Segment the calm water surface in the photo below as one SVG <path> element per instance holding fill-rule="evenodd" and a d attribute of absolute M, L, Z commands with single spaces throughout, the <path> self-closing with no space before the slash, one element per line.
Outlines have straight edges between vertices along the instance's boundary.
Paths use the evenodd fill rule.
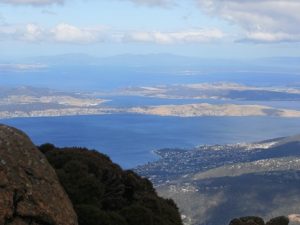
<path fill-rule="evenodd" d="M 201 117 L 189 118 L 167 117 L 128 114 L 120 114 L 116 115 L 86 116 L 58 117 L 36 118 L 23 118 L 4 120 L 0 120 L 0 123 L 3 123 L 14 126 L 23 130 L 31 137 L 35 144 L 40 144 L 48 142 L 52 143 L 58 146 L 82 146 L 95 149 L 107 154 L 116 162 L 127 168 L 131 168 L 148 162 L 156 159 L 156 156 L 150 151 L 161 148 L 170 147 L 191 148 L 197 145 L 204 144 L 218 144 L 257 141 L 272 138 L 297 134 L 300 134 L 300 119 L 295 119 L 268 117 Z"/>

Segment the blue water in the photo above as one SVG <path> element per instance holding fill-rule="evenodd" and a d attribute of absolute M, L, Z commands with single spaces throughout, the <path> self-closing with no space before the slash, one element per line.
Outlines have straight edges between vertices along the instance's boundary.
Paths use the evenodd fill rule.
<path fill-rule="evenodd" d="M 240 118 L 232 117 L 209 117 L 189 118 L 167 117 L 122 114 L 121 115 L 85 116 L 46 118 L 33 118 L 0 120 L 0 123 L 5 123 L 21 129 L 28 133 L 36 144 L 50 142 L 60 146 L 83 146 L 96 149 L 107 154 L 116 162 L 126 168 L 130 168 L 157 159 L 151 151 L 159 148 L 170 147 L 191 148 L 200 144 L 218 144 L 251 141 L 257 141 L 282 136 L 300 134 L 300 119 L 295 119 L 264 117 L 244 117 Z M 226 69 L 220 68 L 216 71 L 201 71 L 203 68 L 194 68 L 200 72 L 189 76 L 182 74 L 180 70 L 193 68 L 183 68 L 177 69 L 172 67 L 163 69 L 157 68 L 132 68 L 84 66 L 60 67 L 51 67 L 45 71 L 33 72 L 10 72 L 0 71 L 0 86 L 21 86 L 21 85 L 59 89 L 66 91 L 93 91 L 114 90 L 131 86 L 142 86 L 184 84 L 207 82 L 235 82 L 248 85 L 265 86 L 293 86 L 300 83 L 300 76 L 294 74 L 294 70 L 283 75 L 277 71 L 265 72 L 256 67 L 248 73 L 240 72 L 236 69 Z M 110 106 L 129 107 L 148 105 L 197 103 L 206 102 L 217 104 L 221 103 L 256 104 L 275 106 L 283 108 L 300 109 L 300 105 L 296 102 L 250 102 L 207 100 L 180 100 L 134 97 L 111 96 L 112 101 L 105 103 Z"/>
<path fill-rule="evenodd" d="M 58 146 L 84 146 L 90 148 L 96 149 L 108 155 L 116 162 L 127 168 L 131 168 L 136 166 L 156 159 L 156 156 L 150 151 L 161 148 L 170 147 L 191 148 L 200 144 L 218 144 L 257 141 L 272 138 L 297 134 L 300 134 L 300 119 L 264 117 L 201 117 L 189 118 L 167 117 L 127 114 L 121 114 L 117 115 L 85 116 L 42 118 L 20 118 L 16 119 L 0 120 L 0 123 L 3 123 L 14 126 L 23 130 L 29 135 L 36 144 L 40 144 L 48 142 L 53 143 Z"/>

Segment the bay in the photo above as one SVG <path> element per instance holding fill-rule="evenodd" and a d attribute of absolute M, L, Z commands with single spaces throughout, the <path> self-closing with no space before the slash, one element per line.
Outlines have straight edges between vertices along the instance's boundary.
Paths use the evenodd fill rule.
<path fill-rule="evenodd" d="M 300 134 L 300 119 L 294 118 L 262 117 L 197 117 L 191 118 L 169 117 L 129 114 L 116 114 L 112 115 L 86 116 L 51 117 L 31 118 L 21 118 L 0 120 L 0 123 L 2 123 L 16 127 L 26 132 L 32 139 L 35 144 L 39 145 L 43 143 L 52 143 L 60 147 L 69 146 L 79 146 L 94 149 L 106 154 L 115 162 L 126 168 L 131 168 L 157 159 L 157 155 L 153 154 L 153 150 L 164 148 L 192 148 L 195 146 L 205 144 L 224 144 L 242 142 L 250 142 L 263 140 L 278 137 Z"/>

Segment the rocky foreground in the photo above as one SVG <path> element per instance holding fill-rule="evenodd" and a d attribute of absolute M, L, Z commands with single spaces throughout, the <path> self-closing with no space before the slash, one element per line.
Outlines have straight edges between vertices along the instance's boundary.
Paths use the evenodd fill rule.
<path fill-rule="evenodd" d="M 61 186 L 54 170 L 50 165 L 45 157 L 33 144 L 25 134 L 13 128 L 4 126 L 0 126 L 0 225 L 77 225 L 77 217 L 73 209 L 72 204 L 64 190 Z"/>

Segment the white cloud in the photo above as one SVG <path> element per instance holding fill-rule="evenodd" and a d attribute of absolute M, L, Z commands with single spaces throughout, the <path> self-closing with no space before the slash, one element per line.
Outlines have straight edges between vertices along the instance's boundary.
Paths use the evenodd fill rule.
<path fill-rule="evenodd" d="M 205 29 L 201 30 L 180 31 L 174 32 L 145 32 L 147 31 L 139 32 L 132 32 L 125 35 L 123 39 L 124 41 L 143 42 L 162 44 L 166 44 L 189 43 L 197 43 L 210 42 L 216 40 L 222 39 L 225 36 L 223 32 L 217 29 L 211 29 L 203 30 Z"/>
<path fill-rule="evenodd" d="M 55 4 L 63 4 L 64 2 L 64 0 L 0 0 L 0 3 L 4 3 L 14 5 L 26 5 L 41 6 Z"/>
<path fill-rule="evenodd" d="M 38 41 L 42 39 L 44 35 L 44 33 L 43 29 L 38 26 L 34 24 L 27 24 L 25 28 L 24 33 L 22 38 L 27 41 L 31 41 L 33 42 Z"/>
<path fill-rule="evenodd" d="M 32 71 L 40 70 L 48 68 L 48 66 L 44 64 L 0 64 L 0 71 Z"/>
<path fill-rule="evenodd" d="M 80 28 L 64 23 L 62 23 L 58 25 L 53 29 L 49 32 L 52 34 L 53 41 L 54 40 L 58 42 L 62 42 L 81 43 L 86 43 L 97 42 L 101 40 L 100 36 L 99 35 L 99 30 L 95 29 L 84 28 Z"/>
<path fill-rule="evenodd" d="M 78 44 L 86 44 L 102 42 L 106 41 L 111 42 L 139 42 L 161 44 L 199 43 L 208 42 L 222 39 L 226 36 L 221 30 L 215 29 L 206 29 L 190 30 L 170 32 L 156 31 L 153 32 L 149 31 L 137 31 L 133 32 L 129 31 L 115 31 L 102 26 L 81 28 L 65 23 L 61 23 L 52 28 L 46 28 L 35 24 L 19 25 L 0 25 L 0 39 L 7 40 L 11 40 L 42 43 L 41 42 L 69 43 Z"/>
<path fill-rule="evenodd" d="M 141 5 L 151 6 L 168 7 L 174 5 L 175 1 L 173 0 L 127 0 L 125 1 L 130 1 L 136 4 Z M 126 0 L 122 0 L 124 1 Z"/>
<path fill-rule="evenodd" d="M 236 24 L 243 28 L 248 33 L 245 39 L 258 42 L 300 41 L 300 1 L 298 0 L 196 0 L 201 10 L 210 15 L 220 17 L 234 24 Z"/>
<path fill-rule="evenodd" d="M 40 6 L 44 6 L 54 4 L 62 4 L 67 0 L 0 0 L 0 3 L 2 3 L 14 5 L 27 5 Z M 175 1 L 173 0 L 118 0 L 121 1 L 127 1 L 132 2 L 138 5 L 152 6 L 167 7 L 171 6 L 173 5 Z M 111 0 L 107 0 L 109 1 Z"/>
<path fill-rule="evenodd" d="M 61 23 L 53 28 L 48 29 L 35 24 L 17 25 L 0 25 L 0 38 L 7 40 L 13 40 L 31 42 L 43 42 L 72 43 L 85 44 L 99 42 L 103 41 L 105 36 L 104 32 L 105 28 L 104 27 L 88 28 L 81 28 L 71 25 L 65 23 Z"/>
<path fill-rule="evenodd" d="M 0 25 L 0 38 L 4 40 L 16 40 L 32 42 L 37 42 L 42 40 L 45 36 L 45 32 L 42 28 L 37 25 L 33 24 L 21 25 L 13 25 L 3 24 L 5 25 Z"/>
<path fill-rule="evenodd" d="M 194 1 L 198 4 L 201 11 L 213 17 L 218 17 L 242 28 L 244 33 L 240 40 L 245 41 L 270 43 L 279 42 L 293 42 L 300 41 L 300 0 L 182 0 L 114 0 L 116 1 L 131 2 L 137 5 L 165 7 L 165 9 L 178 3 L 190 4 Z M 18 37 L 23 32 L 23 39 L 30 41 L 45 39 L 45 37 L 41 38 L 45 32 L 55 41 L 64 42 L 82 42 L 86 43 L 95 42 L 103 40 L 102 32 L 88 28 L 81 28 L 65 24 L 61 24 L 49 31 L 41 31 L 38 27 L 30 26 L 22 31 L 18 30 Z M 183 31 L 170 33 L 157 31 L 159 32 L 131 32 L 127 34 L 110 34 L 112 35 L 124 37 L 123 39 L 128 41 L 151 42 L 162 44 L 167 44 L 179 42 L 204 42 L 213 39 L 217 39 L 221 36 L 221 32 L 193 31 Z M 53 4 L 62 4 L 68 0 L 0 0 L 0 3 L 15 5 L 47 6 Z M 1 26 L 0 28 L 0 36 L 1 34 Z M 110 0 L 104 0 L 109 2 Z"/>
<path fill-rule="evenodd" d="M 281 42 L 295 42 L 300 41 L 300 34 L 292 34 L 281 32 L 262 32 L 256 31 L 258 32 L 250 32 L 245 35 L 247 36 L 239 41 L 244 42 L 242 41 L 258 42 L 272 43 Z"/>

